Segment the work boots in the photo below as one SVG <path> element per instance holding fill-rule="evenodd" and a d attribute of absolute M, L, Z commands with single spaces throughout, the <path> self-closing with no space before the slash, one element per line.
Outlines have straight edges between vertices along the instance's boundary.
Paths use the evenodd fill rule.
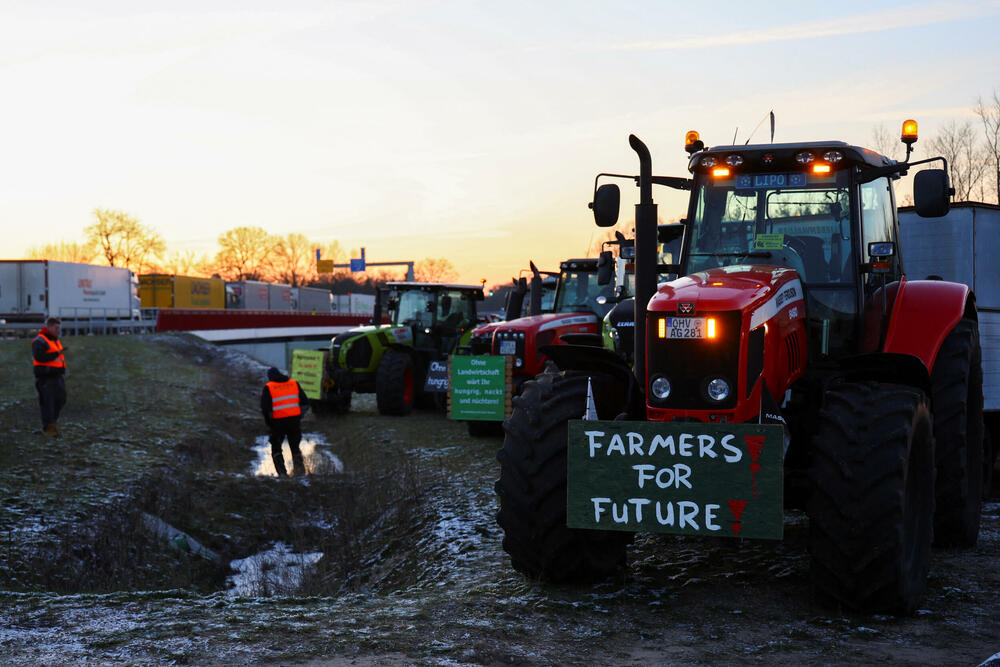
<path fill-rule="evenodd" d="M 286 477 L 287 475 L 286 469 L 284 463 L 284 459 L 282 454 L 272 454 L 272 460 L 278 477 Z"/>
<path fill-rule="evenodd" d="M 43 434 L 50 436 L 58 436 L 59 434 L 57 427 L 55 423 L 51 423 L 44 426 L 43 430 Z"/>
<path fill-rule="evenodd" d="M 303 458 L 300 450 L 296 449 L 292 449 L 293 469 L 293 474 L 296 476 L 302 476 L 306 474 Z"/>

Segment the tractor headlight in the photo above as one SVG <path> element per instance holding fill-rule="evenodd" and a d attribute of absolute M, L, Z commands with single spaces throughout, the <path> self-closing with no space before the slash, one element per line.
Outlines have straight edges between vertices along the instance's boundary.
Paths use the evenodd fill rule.
<path fill-rule="evenodd" d="M 659 400 L 665 400 L 670 396 L 671 390 L 671 385 L 668 379 L 663 376 L 657 376 L 652 381 L 650 385 L 650 391 L 655 398 Z"/>
<path fill-rule="evenodd" d="M 721 402 L 726 400 L 730 395 L 731 389 L 728 381 L 720 377 L 709 379 L 705 386 L 705 393 L 708 399 L 714 402 Z"/>

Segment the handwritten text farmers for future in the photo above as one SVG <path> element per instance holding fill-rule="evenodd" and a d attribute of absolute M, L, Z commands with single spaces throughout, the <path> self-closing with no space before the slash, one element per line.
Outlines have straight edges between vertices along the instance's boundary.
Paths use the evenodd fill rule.
<path fill-rule="evenodd" d="M 715 459 L 734 465 L 743 459 L 743 451 L 737 447 L 735 434 L 727 434 L 719 438 L 709 434 L 699 434 L 655 435 L 647 442 L 642 434 L 633 432 L 611 434 L 609 439 L 604 431 L 586 430 L 590 460 L 600 457 L 629 456 L 649 457 L 655 454 L 692 459 Z M 721 531 L 723 527 L 717 522 L 720 505 L 712 503 L 700 504 L 690 500 L 670 501 L 655 500 L 645 497 L 631 497 L 620 503 L 608 497 L 590 497 L 594 512 L 594 520 L 597 524 L 613 522 L 618 524 L 652 522 L 681 529 Z M 637 464 L 632 466 L 636 488 L 649 493 L 659 489 L 695 489 L 691 465 L 678 462 L 667 466 Z"/>

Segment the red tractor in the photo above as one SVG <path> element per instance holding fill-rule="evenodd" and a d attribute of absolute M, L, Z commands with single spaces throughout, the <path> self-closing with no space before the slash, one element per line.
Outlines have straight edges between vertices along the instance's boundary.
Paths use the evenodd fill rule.
<path fill-rule="evenodd" d="M 561 262 L 552 308 L 546 313 L 542 300 L 544 290 L 542 273 L 533 267 L 530 315 L 478 327 L 472 333 L 469 349 L 470 354 L 487 354 L 513 356 L 513 394 L 519 393 L 523 383 L 541 373 L 546 363 L 546 355 L 540 350 L 544 346 L 564 344 L 574 336 L 592 336 L 595 341 L 600 342 L 601 321 L 613 304 L 606 300 L 612 296 L 612 286 L 600 283 L 598 267 L 599 260 L 595 258 L 571 259 Z M 470 435 L 488 435 L 500 432 L 500 422 L 468 421 Z"/>
<path fill-rule="evenodd" d="M 514 567 L 532 577 L 552 581 L 590 581 L 614 575 L 623 565 L 634 533 L 643 530 L 742 537 L 758 495 L 772 499 L 777 509 L 763 532 L 781 538 L 781 506 L 805 509 L 810 519 L 809 545 L 814 585 L 822 598 L 860 610 L 913 611 L 924 595 L 931 545 L 968 547 L 976 544 L 980 519 L 983 412 L 981 356 L 975 296 L 966 285 L 936 280 L 907 280 L 899 251 L 896 207 L 891 182 L 919 162 L 895 162 L 868 150 L 839 142 L 706 147 L 689 132 L 690 178 L 653 176 L 648 148 L 634 135 L 629 139 L 640 160 L 636 214 L 635 369 L 605 349 L 578 345 L 540 347 L 559 367 L 526 383 L 507 422 L 500 463 L 498 522 Z M 628 470 L 631 497 L 589 491 L 603 484 L 616 490 L 620 463 L 655 450 L 658 456 L 696 455 L 710 463 L 737 460 L 747 489 L 731 489 L 714 479 L 721 502 L 699 506 L 699 519 L 672 514 L 696 505 L 687 496 L 699 463 L 687 459 L 687 472 L 635 462 Z M 691 191 L 675 280 L 657 287 L 656 206 L 651 196 L 653 184 Z M 946 214 L 951 192 L 946 169 L 917 171 L 914 181 L 915 209 L 926 218 Z M 619 186 L 605 183 L 596 189 L 592 208 L 599 227 L 618 221 Z M 757 458 L 766 436 L 746 435 L 746 449 L 734 447 L 733 433 L 767 433 L 778 471 L 767 478 Z M 907 122 L 902 141 L 916 141 L 915 123 Z M 695 433 L 674 448 L 677 429 Z M 731 510 L 731 527 L 717 518 Z"/>

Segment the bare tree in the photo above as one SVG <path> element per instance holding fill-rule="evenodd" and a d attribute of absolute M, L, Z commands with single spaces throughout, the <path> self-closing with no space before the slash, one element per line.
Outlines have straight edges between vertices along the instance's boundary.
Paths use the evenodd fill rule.
<path fill-rule="evenodd" d="M 982 182 L 987 168 L 986 151 L 977 144 L 975 133 L 971 121 L 960 123 L 954 120 L 941 128 L 939 135 L 931 140 L 928 145 L 931 152 L 944 157 L 948 161 L 951 183 L 955 190 L 955 201 L 968 201 L 975 195 L 982 195 Z"/>
<path fill-rule="evenodd" d="M 162 238 L 155 230 L 140 223 L 138 219 L 125 212 L 108 209 L 94 209 L 93 214 L 96 221 L 84 230 L 90 243 L 98 248 L 100 253 L 110 266 L 126 267 L 136 273 L 141 273 L 160 255 L 164 252 L 166 247 Z"/>
<path fill-rule="evenodd" d="M 153 271 L 175 275 L 198 277 L 209 277 L 213 271 L 212 263 L 209 257 L 204 255 L 198 256 L 191 250 L 185 251 L 175 251 L 166 256 L 163 261 L 156 264 L 152 267 Z"/>
<path fill-rule="evenodd" d="M 45 259 L 68 262 L 90 264 L 97 258 L 97 250 L 93 245 L 85 243 L 60 241 L 60 242 L 30 247 L 25 256 L 30 259 Z"/>
<path fill-rule="evenodd" d="M 871 139 L 874 150 L 891 159 L 899 159 L 896 155 L 902 145 L 898 137 L 894 136 L 886 127 L 884 123 L 880 123 L 872 128 L 872 135 Z"/>
<path fill-rule="evenodd" d="M 458 274 L 453 265 L 450 261 L 444 258 L 426 258 L 415 263 L 414 268 L 415 279 L 420 282 L 451 282 L 457 279 Z"/>
<path fill-rule="evenodd" d="M 978 98 L 974 111 L 979 116 L 983 123 L 986 147 L 990 157 L 992 157 L 995 180 L 995 188 L 992 199 L 1000 204 L 1000 89 L 994 89 L 991 99 L 984 103 L 982 97 Z"/>
<path fill-rule="evenodd" d="M 315 245 L 302 234 L 291 233 L 286 236 L 279 238 L 274 249 L 272 265 L 274 277 L 283 282 L 298 286 L 315 280 L 317 276 L 315 256 Z"/>
<path fill-rule="evenodd" d="M 238 227 L 222 233 L 219 238 L 220 249 L 215 257 L 213 272 L 228 280 L 260 280 L 266 277 L 269 273 L 277 240 L 260 227 Z"/>

